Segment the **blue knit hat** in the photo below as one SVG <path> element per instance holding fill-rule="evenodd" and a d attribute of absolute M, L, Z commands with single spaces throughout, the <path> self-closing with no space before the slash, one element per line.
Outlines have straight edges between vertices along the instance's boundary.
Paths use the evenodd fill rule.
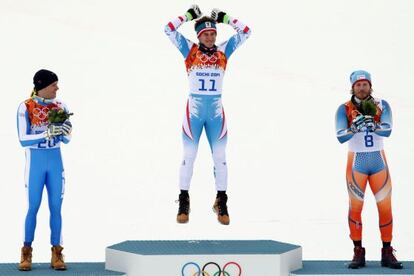
<path fill-rule="evenodd" d="M 215 31 L 216 33 L 216 25 L 215 23 L 210 21 L 206 21 L 198 25 L 195 30 L 196 30 L 197 36 L 198 38 L 203 32 L 208 31 Z"/>
<path fill-rule="evenodd" d="M 362 70 L 358 70 L 353 72 L 352 72 L 350 76 L 350 81 L 353 87 L 356 82 L 363 80 L 365 80 L 369 82 L 370 86 L 372 86 L 371 81 L 371 76 L 369 72 Z"/>

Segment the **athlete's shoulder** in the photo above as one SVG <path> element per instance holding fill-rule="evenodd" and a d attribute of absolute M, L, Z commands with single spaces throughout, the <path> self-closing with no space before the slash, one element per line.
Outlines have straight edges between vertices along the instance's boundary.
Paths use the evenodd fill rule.
<path fill-rule="evenodd" d="M 380 98 L 375 98 L 375 100 L 383 105 L 385 105 L 389 106 L 389 104 L 387 100 Z"/>
<path fill-rule="evenodd" d="M 33 104 L 33 100 L 30 98 L 27 99 L 19 103 L 18 109 L 20 110 L 23 109 L 29 109 L 27 108 Z"/>
<path fill-rule="evenodd" d="M 389 103 L 385 100 L 384 99 L 375 97 L 374 100 L 374 101 L 376 104 L 381 110 L 390 108 L 390 107 Z"/>
<path fill-rule="evenodd" d="M 343 105 L 348 108 L 350 108 L 354 107 L 354 105 L 352 101 L 353 100 L 349 100 L 345 102 L 344 101 Z"/>
<path fill-rule="evenodd" d="M 190 53 L 196 54 L 195 53 L 200 50 L 199 45 L 195 43 L 191 46 L 190 51 Z"/>
<path fill-rule="evenodd" d="M 345 104 L 343 103 L 341 103 L 337 108 L 337 110 L 340 110 L 345 108 Z"/>
<path fill-rule="evenodd" d="M 30 97 L 31 98 L 26 99 L 19 104 L 29 104 L 35 101 Z"/>
<path fill-rule="evenodd" d="M 344 103 L 340 104 L 337 108 L 336 112 L 336 116 L 347 116 L 347 112 L 348 108 L 347 109 L 346 103 Z"/>
<path fill-rule="evenodd" d="M 354 106 L 351 100 L 345 102 L 340 104 L 337 109 L 338 111 L 342 111 L 346 113 L 350 110 L 352 110 Z"/>

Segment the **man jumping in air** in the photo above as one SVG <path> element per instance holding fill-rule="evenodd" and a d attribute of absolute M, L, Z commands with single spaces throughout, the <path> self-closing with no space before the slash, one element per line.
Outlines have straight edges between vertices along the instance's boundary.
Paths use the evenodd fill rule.
<path fill-rule="evenodd" d="M 230 221 L 227 206 L 227 169 L 225 152 L 227 139 L 226 119 L 221 100 L 222 86 L 224 74 L 228 60 L 233 53 L 250 35 L 250 29 L 240 21 L 231 17 L 225 12 L 215 9 L 211 13 L 211 17 L 204 16 L 200 18 L 202 13 L 197 5 L 193 5 L 185 14 L 176 18 L 168 23 L 165 28 L 165 32 L 172 42 L 180 51 L 184 58 L 189 82 L 189 92 L 182 129 L 183 135 L 184 155 L 180 170 L 180 178 L 179 187 L 181 191 L 179 198 L 179 208 L 177 218 L 177 223 L 187 223 L 189 219 L 190 204 L 189 193 L 190 184 L 199 141 L 203 128 L 205 129 L 212 153 L 214 164 L 214 171 L 217 194 L 213 208 L 216 213 L 221 224 L 228 225 Z M 217 31 L 215 26 L 220 23 L 228 24 L 238 32 L 228 40 L 215 46 Z M 198 43 L 191 42 L 176 30 L 184 23 L 197 19 L 195 29 L 198 39 Z"/>

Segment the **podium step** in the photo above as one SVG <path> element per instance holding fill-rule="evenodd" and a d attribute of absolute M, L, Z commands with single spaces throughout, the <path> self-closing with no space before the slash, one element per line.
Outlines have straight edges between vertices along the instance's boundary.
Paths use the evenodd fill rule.
<path fill-rule="evenodd" d="M 47 276 L 51 275 L 56 276 L 58 275 L 63 276 L 127 276 L 123 273 L 106 270 L 104 263 L 67 263 L 68 269 L 65 271 L 56 271 L 50 268 L 50 263 L 34 263 L 32 266 L 32 271 L 26 272 L 22 272 L 18 270 L 18 263 L 8 263 L 4 264 L 0 264 L 0 276 L 22 276 L 23 274 L 26 276 Z"/>
<path fill-rule="evenodd" d="M 378 261 L 369 261 L 366 263 L 366 267 L 358 269 L 348 269 L 347 266 L 350 261 L 303 261 L 303 268 L 295 271 L 291 272 L 291 276 L 314 276 L 321 275 L 325 276 L 332 275 L 371 275 L 414 275 L 414 262 L 408 261 L 403 262 L 404 268 L 399 270 L 381 267 L 380 262 Z"/>
<path fill-rule="evenodd" d="M 106 252 L 106 269 L 127 273 L 128 276 L 160 275 L 164 276 L 216 276 L 224 269 L 226 276 L 238 276 L 242 275 L 253 276 L 288 276 L 291 271 L 296 270 L 302 267 L 302 250 L 300 246 L 268 240 L 186 240 L 182 241 L 127 241 L 107 247 Z"/>

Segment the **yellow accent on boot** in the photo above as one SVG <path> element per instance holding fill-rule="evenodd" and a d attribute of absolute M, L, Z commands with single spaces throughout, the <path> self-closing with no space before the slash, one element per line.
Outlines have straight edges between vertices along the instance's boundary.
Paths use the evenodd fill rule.
<path fill-rule="evenodd" d="M 18 269 L 21 271 L 30 271 L 32 268 L 32 247 L 28 246 L 25 246 L 21 248 L 21 261 L 20 261 Z"/>
<path fill-rule="evenodd" d="M 66 270 L 67 268 L 64 261 L 64 257 L 62 253 L 63 247 L 62 248 L 59 244 L 58 246 L 53 246 L 51 249 L 52 253 L 51 262 L 51 267 L 56 270 Z"/>
<path fill-rule="evenodd" d="M 229 215 L 227 214 L 222 215 L 220 214 L 219 203 L 219 199 L 217 198 L 213 206 L 213 211 L 217 214 L 217 218 L 220 223 L 224 225 L 229 225 L 230 221 Z"/>

